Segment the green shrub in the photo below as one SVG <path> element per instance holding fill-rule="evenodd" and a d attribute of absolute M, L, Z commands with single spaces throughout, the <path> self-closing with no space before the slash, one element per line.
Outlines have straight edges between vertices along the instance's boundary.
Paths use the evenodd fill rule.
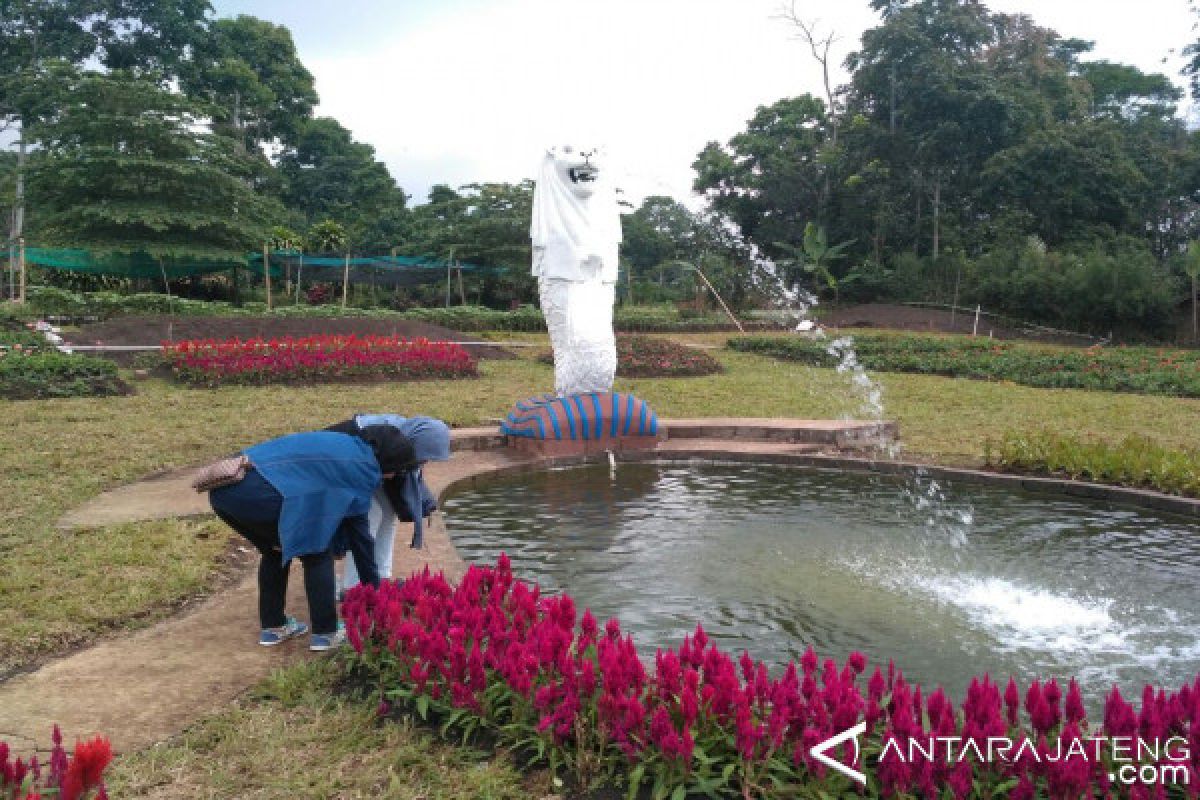
<path fill-rule="evenodd" d="M 37 332 L 18 328 L 8 329 L 0 328 L 0 351 L 14 349 L 33 351 L 53 349 L 53 345 L 46 340 L 44 336 Z"/>
<path fill-rule="evenodd" d="M 1113 331 L 1161 337 L 1168 334 L 1176 293 L 1173 277 L 1159 264 L 1141 241 L 1123 240 L 1070 251 L 1049 251 L 1033 236 L 1020 246 L 994 251 L 977 259 L 968 271 L 963 300 L 1055 326 L 1103 334 Z"/>
<path fill-rule="evenodd" d="M 1006 380 L 1039 388 L 1074 388 L 1189 397 L 1200 397 L 1200 351 L 1139 347 L 1122 347 L 1078 349 L 1025 344 L 959 336 L 872 334 L 855 335 L 854 344 L 860 363 L 869 370 L 931 374 L 987 380 Z M 743 337 L 729 340 L 732 349 L 763 354 L 817 366 L 835 367 L 838 359 L 828 352 L 830 339 L 799 337 Z"/>
<path fill-rule="evenodd" d="M 36 287 L 30 291 L 28 308 L 38 315 L 106 319 L 116 316 L 158 314 L 215 316 L 251 316 L 272 315 L 309 318 L 360 317 L 414 320 L 466 332 L 493 330 L 502 331 L 537 332 L 546 330 L 540 309 L 526 304 L 510 312 L 478 306 L 414 308 L 401 312 L 383 308 L 341 307 L 338 303 L 315 305 L 278 305 L 269 313 L 263 301 L 248 301 L 239 306 L 220 301 L 202 301 L 150 293 L 123 295 L 112 292 L 79 293 L 55 287 Z M 614 314 L 614 325 L 618 330 L 633 332 L 689 332 L 731 330 L 734 326 L 726 316 L 710 312 L 690 313 L 686 319 L 672 305 L 618 307 Z M 770 323 L 755 323 L 751 327 L 770 328 Z"/>
<path fill-rule="evenodd" d="M 42 315 L 65 316 L 80 316 L 85 314 L 89 304 L 85 296 L 79 293 L 55 287 L 31 287 L 27 292 L 28 307 L 34 312 Z"/>
<path fill-rule="evenodd" d="M 10 351 L 0 357 L 0 397 L 12 400 L 43 398 L 114 395 L 125 393 L 128 387 L 118 378 L 116 365 L 109 360 L 79 355 L 70 355 L 54 351 L 23 354 Z"/>
<path fill-rule="evenodd" d="M 1032 433 L 1008 432 L 997 442 L 989 440 L 985 449 L 987 465 L 1000 470 L 1064 475 L 1070 478 L 1142 488 L 1191 497 L 1200 497 L 1200 452 L 1164 447 L 1143 436 L 1129 436 L 1117 445 L 1097 440 L 1086 440 L 1076 436 L 1043 431 Z"/>

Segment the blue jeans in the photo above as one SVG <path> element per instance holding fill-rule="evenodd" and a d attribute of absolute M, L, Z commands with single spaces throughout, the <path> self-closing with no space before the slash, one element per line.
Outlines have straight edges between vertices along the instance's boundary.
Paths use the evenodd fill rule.
<path fill-rule="evenodd" d="M 209 495 L 210 503 L 217 516 L 251 543 L 261 553 L 258 574 L 260 624 L 263 628 L 278 627 L 286 624 L 285 608 L 288 579 L 288 565 L 283 564 L 278 524 L 284 498 L 252 467 L 240 482 L 211 491 Z M 298 556 L 304 568 L 305 588 L 313 634 L 333 634 L 337 628 L 336 589 L 333 557 L 330 552 Z"/>

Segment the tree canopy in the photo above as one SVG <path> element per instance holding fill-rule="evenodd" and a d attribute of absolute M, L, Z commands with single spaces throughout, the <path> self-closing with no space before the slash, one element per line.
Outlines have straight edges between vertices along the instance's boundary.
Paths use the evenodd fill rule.
<path fill-rule="evenodd" d="M 690 299 L 697 266 L 734 302 L 761 302 L 755 252 L 778 260 L 788 281 L 849 298 L 988 302 L 1054 322 L 1093 329 L 1126 324 L 1162 331 L 1183 286 L 1183 253 L 1200 235 L 1200 135 L 1188 129 L 1179 111 L 1184 94 L 1168 76 L 1091 56 L 1092 43 L 1039 25 L 1028 15 L 995 13 L 979 0 L 870 0 L 880 19 L 842 54 L 792 7 L 779 18 L 794 27 L 827 78 L 814 91 L 765 103 L 727 142 L 710 141 L 694 158 L 695 187 L 706 207 L 693 211 L 677 199 L 651 196 L 623 216 L 623 284 L 634 299 Z M 207 0 L 0 0 L 0 127 L 16 132 L 14 151 L 0 157 L 0 188 L 12 238 L 169 252 L 224 252 L 258 248 L 273 228 L 288 228 L 287 241 L 330 244 L 323 232 L 338 229 L 337 251 L 427 255 L 509 268 L 507 278 L 488 277 L 476 297 L 500 304 L 532 300 L 537 292 L 528 274 L 531 181 L 434 186 L 427 202 L 414 206 L 374 149 L 335 118 L 314 116 L 316 88 L 287 27 L 248 15 L 217 19 Z M 1200 101 L 1200 42 L 1184 47 L 1192 98 Z M 843 56 L 849 79 L 833 86 L 828 68 Z M 813 260 L 814 242 L 838 258 Z"/>
<path fill-rule="evenodd" d="M 272 217 L 278 213 L 268 198 L 258 196 L 241 176 L 233 140 L 220 134 L 195 132 L 201 125 L 197 107 L 188 99 L 161 87 L 158 83 L 118 70 L 106 74 L 82 73 L 64 90 L 57 112 L 29 131 L 41 148 L 30 180 L 33 199 L 44 215 L 39 227 L 46 243 L 100 250 L 148 253 L 155 256 L 215 258 L 240 258 L 262 240 Z"/>

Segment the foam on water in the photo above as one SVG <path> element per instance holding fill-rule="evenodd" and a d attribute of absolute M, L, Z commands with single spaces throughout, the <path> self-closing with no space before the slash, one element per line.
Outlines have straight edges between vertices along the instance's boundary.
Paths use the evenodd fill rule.
<path fill-rule="evenodd" d="M 1105 597 L 1079 596 L 1038 587 L 1024 586 L 1006 579 L 991 577 L 982 579 L 934 579 L 923 582 L 923 587 L 943 602 L 961 608 L 973 625 L 994 637 L 1000 650 L 1058 652 L 1065 659 L 1082 665 L 1102 655 L 1107 663 L 1102 667 L 1082 667 L 1078 677 L 1087 680 L 1110 681 L 1126 669 L 1136 667 L 1146 670 L 1156 670 L 1167 664 L 1192 662 L 1200 657 L 1200 638 L 1195 631 L 1180 630 L 1177 614 L 1174 610 L 1143 607 L 1135 617 L 1127 620 L 1117 613 L 1113 599 Z M 1175 639 L 1171 644 L 1163 643 L 1164 638 Z"/>
<path fill-rule="evenodd" d="M 1043 588 L 1023 586 L 1006 579 L 990 577 L 981 580 L 959 579 L 929 581 L 925 587 L 944 601 L 958 606 L 968 613 L 977 624 L 994 631 L 1006 634 L 1006 638 L 1035 638 L 1044 640 L 1086 634 L 1090 636 L 1102 635 L 1117 627 L 1111 614 L 1112 600 L 1107 598 L 1081 598 Z"/>

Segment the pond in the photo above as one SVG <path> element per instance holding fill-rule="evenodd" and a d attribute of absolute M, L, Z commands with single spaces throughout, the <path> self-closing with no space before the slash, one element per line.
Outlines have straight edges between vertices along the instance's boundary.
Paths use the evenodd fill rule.
<path fill-rule="evenodd" d="M 909 678 L 931 687 L 940 684 L 960 699 L 971 677 L 988 671 L 994 678 L 1076 677 L 1094 704 L 1114 682 L 1136 694 L 1144 683 L 1177 687 L 1200 672 L 1200 545 L 1196 523 L 1153 512 L 977 484 L 945 485 L 860 473 L 757 465 L 707 466 L 634 463 L 574 468 L 498 477 L 454 493 L 443 503 L 452 540 L 467 562 L 490 563 L 506 551 L 516 574 L 549 590 L 566 590 L 602 620 L 615 615 L 647 656 L 658 646 L 675 645 L 700 622 L 719 643 L 737 654 L 743 649 L 777 667 L 812 645 L 821 656 L 841 659 L 859 649 L 877 664 L 892 658 Z"/>

